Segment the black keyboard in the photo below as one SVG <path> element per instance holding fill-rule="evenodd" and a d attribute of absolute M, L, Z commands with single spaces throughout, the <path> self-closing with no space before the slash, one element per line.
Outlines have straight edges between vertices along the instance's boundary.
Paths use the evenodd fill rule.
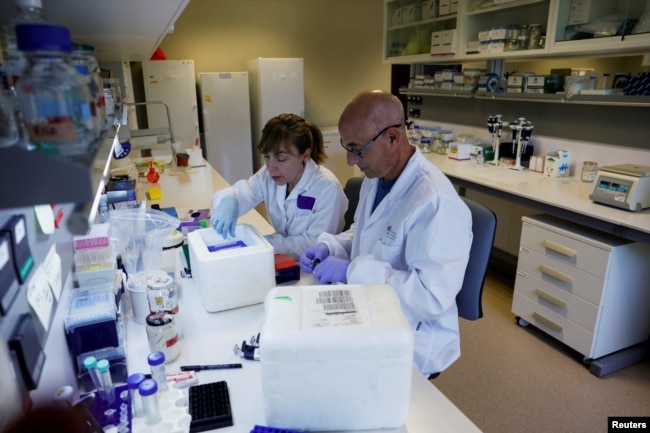
<path fill-rule="evenodd" d="M 219 428 L 233 426 L 232 414 L 227 383 L 223 381 L 204 384 L 194 385 L 189 388 L 188 401 L 189 399 L 189 414 L 191 415 L 190 432 L 196 433 Z"/>

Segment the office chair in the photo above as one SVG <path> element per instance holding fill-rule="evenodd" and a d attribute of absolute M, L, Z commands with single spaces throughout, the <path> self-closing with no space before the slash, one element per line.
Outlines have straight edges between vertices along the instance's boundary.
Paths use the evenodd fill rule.
<path fill-rule="evenodd" d="M 481 204 L 465 197 L 460 197 L 471 210 L 473 238 L 468 263 L 466 268 L 462 287 L 456 298 L 459 316 L 469 320 L 477 320 L 483 316 L 482 305 L 482 292 L 490 255 L 493 245 L 496 227 L 496 216 L 493 211 Z"/>
<path fill-rule="evenodd" d="M 360 188 L 364 177 L 352 177 L 348 179 L 344 188 L 344 192 L 348 200 L 348 207 L 346 212 L 344 215 L 344 223 L 343 232 L 349 229 L 354 220 L 354 216 L 357 205 L 358 205 Z"/>

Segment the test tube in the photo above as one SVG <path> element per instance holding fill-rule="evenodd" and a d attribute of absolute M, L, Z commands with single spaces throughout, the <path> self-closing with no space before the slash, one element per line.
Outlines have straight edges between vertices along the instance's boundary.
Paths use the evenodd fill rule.
<path fill-rule="evenodd" d="M 146 379 L 141 382 L 138 389 L 142 400 L 145 423 L 148 425 L 154 425 L 161 421 L 161 417 L 157 395 L 158 385 L 154 379 Z"/>
<path fill-rule="evenodd" d="M 140 395 L 138 390 L 140 383 L 146 379 L 146 376 L 142 373 L 135 373 L 128 376 L 127 380 L 127 384 L 131 401 L 132 411 L 133 417 L 140 417 L 144 416 L 144 413 L 142 399 Z"/>
<path fill-rule="evenodd" d="M 89 374 L 92 380 L 95 389 L 100 390 L 101 384 L 96 367 L 97 367 L 97 359 L 93 356 L 89 356 L 84 359 L 83 363 Z"/>
<path fill-rule="evenodd" d="M 110 404 L 114 403 L 115 397 L 113 384 L 110 372 L 110 365 L 108 360 L 103 359 L 98 361 L 97 360 L 96 371 L 97 371 L 100 385 L 98 388 L 99 390 L 100 397 Z"/>
<path fill-rule="evenodd" d="M 152 378 L 157 381 L 159 391 L 166 391 L 168 388 L 166 377 L 165 356 L 163 352 L 159 351 L 156 351 L 149 354 L 147 360 L 151 370 Z"/>

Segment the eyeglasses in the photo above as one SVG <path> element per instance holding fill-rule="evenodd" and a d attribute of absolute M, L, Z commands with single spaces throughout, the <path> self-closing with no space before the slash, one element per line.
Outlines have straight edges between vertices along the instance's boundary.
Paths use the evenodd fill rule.
<path fill-rule="evenodd" d="M 363 157 L 363 155 L 377 139 L 389 129 L 394 128 L 400 127 L 403 125 L 400 123 L 388 126 L 383 129 L 373 138 L 365 145 L 358 150 L 349 147 L 341 143 L 341 146 L 348 152 L 356 155 L 359 157 Z"/>

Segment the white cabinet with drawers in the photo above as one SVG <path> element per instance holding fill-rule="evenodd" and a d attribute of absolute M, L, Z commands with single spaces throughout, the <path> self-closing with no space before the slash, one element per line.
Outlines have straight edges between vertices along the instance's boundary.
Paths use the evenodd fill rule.
<path fill-rule="evenodd" d="M 590 229 L 549 215 L 523 216 L 522 231 L 512 308 L 514 314 L 569 346 L 589 359 L 596 359 L 644 341 L 650 337 L 650 245 L 633 242 Z"/>

